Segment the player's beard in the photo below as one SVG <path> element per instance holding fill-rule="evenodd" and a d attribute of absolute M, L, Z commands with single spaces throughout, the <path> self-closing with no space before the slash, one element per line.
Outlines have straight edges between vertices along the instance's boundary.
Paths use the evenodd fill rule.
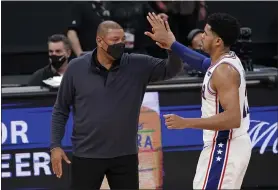
<path fill-rule="evenodd" d="M 202 39 L 201 44 L 201 48 L 200 49 L 206 53 L 208 53 L 209 54 L 211 46 L 211 43 L 209 47 L 206 47 L 206 45 Z"/>

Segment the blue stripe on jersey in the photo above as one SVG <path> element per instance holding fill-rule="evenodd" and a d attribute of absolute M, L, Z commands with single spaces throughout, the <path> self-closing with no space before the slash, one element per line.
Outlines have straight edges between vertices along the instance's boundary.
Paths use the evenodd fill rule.
<path fill-rule="evenodd" d="M 220 182 L 222 171 L 224 169 L 223 167 L 225 163 L 225 158 L 227 151 L 227 149 L 228 139 L 219 139 L 217 136 L 217 138 L 214 151 L 211 165 L 209 175 L 205 189 L 210 190 L 215 190 L 217 189 Z"/>
<path fill-rule="evenodd" d="M 225 158 L 227 151 L 227 147 L 228 141 L 230 134 L 230 130 L 223 130 L 218 132 L 216 139 L 214 152 L 211 165 L 207 182 L 205 189 L 209 189 L 209 190 L 213 189 L 217 189 L 220 182 L 222 171 L 224 169 L 223 167 L 225 163 Z M 224 110 L 219 101 L 218 104 L 219 104 L 218 113 L 220 113 L 224 112 Z"/>
<path fill-rule="evenodd" d="M 222 130 L 224 131 L 219 131 L 217 136 L 216 140 L 225 140 L 229 139 L 230 131 L 231 130 Z"/>
<path fill-rule="evenodd" d="M 219 113 L 225 112 L 224 111 L 224 110 L 220 103 L 220 100 L 219 102 L 219 106 L 218 110 L 219 108 Z"/>
<path fill-rule="evenodd" d="M 229 139 L 230 131 L 231 130 L 222 130 L 224 131 L 219 131 L 217 136 L 216 140 L 221 140 L 221 139 L 225 140 Z M 219 113 L 225 112 L 224 111 L 224 110 L 220 103 L 220 100 L 219 102 L 219 106 L 218 110 L 219 108 Z"/>

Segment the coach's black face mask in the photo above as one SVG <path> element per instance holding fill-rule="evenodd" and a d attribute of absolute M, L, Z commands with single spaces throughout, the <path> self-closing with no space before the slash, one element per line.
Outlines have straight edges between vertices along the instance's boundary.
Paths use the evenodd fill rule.
<path fill-rule="evenodd" d="M 67 59 L 65 55 L 59 56 L 55 55 L 51 55 L 50 57 L 49 55 L 49 60 L 51 65 L 57 70 L 64 64 Z"/>
<path fill-rule="evenodd" d="M 125 44 L 123 43 L 122 42 L 111 45 L 109 45 L 103 40 L 108 46 L 108 47 L 106 52 L 116 60 L 120 58 L 121 58 L 122 54 L 123 55 L 125 47 Z"/>

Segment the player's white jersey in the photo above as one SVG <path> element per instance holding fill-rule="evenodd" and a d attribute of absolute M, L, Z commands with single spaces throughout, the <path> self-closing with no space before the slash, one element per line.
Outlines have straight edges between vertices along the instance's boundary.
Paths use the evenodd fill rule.
<path fill-rule="evenodd" d="M 239 96 L 240 104 L 241 118 L 241 122 L 240 127 L 235 129 L 223 131 L 205 130 L 203 132 L 203 139 L 205 144 L 210 143 L 220 138 L 228 139 L 232 139 L 247 133 L 250 124 L 249 109 L 246 88 L 245 71 L 242 65 L 240 60 L 234 52 L 230 51 L 230 52 L 222 56 L 217 63 L 211 66 L 207 71 L 203 82 L 202 91 L 202 118 L 210 117 L 219 113 L 223 112 L 223 108 L 221 106 L 217 92 L 213 91 L 210 85 L 210 80 L 212 76 L 214 71 L 221 63 L 225 63 L 229 64 L 235 68 L 239 72 L 240 76 Z M 229 78 L 225 79 L 229 81 Z"/>

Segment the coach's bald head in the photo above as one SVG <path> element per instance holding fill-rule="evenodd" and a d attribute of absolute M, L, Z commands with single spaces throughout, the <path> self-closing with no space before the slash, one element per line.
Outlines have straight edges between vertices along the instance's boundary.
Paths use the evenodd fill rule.
<path fill-rule="evenodd" d="M 97 36 L 103 36 L 107 35 L 108 32 L 112 30 L 123 30 L 123 28 L 116 22 L 109 20 L 108 21 L 104 21 L 101 23 L 99 25 L 97 29 Z"/>
<path fill-rule="evenodd" d="M 125 34 L 123 28 L 117 23 L 113 21 L 105 21 L 101 23 L 100 23 L 98 27 L 97 32 L 96 40 L 98 48 L 98 52 L 104 53 L 105 52 L 109 54 L 109 57 L 114 57 L 112 58 L 117 59 L 122 54 L 124 47 L 125 38 Z M 108 50 L 109 46 L 111 48 Z M 114 52 L 109 52 L 112 51 Z"/>
<path fill-rule="evenodd" d="M 107 45 L 117 44 L 116 43 L 124 42 L 125 38 L 124 30 L 123 29 L 117 22 L 111 21 L 105 21 L 101 23 L 100 23 L 98 27 L 97 32 L 96 40 L 98 47 L 105 47 L 105 43 Z"/>

